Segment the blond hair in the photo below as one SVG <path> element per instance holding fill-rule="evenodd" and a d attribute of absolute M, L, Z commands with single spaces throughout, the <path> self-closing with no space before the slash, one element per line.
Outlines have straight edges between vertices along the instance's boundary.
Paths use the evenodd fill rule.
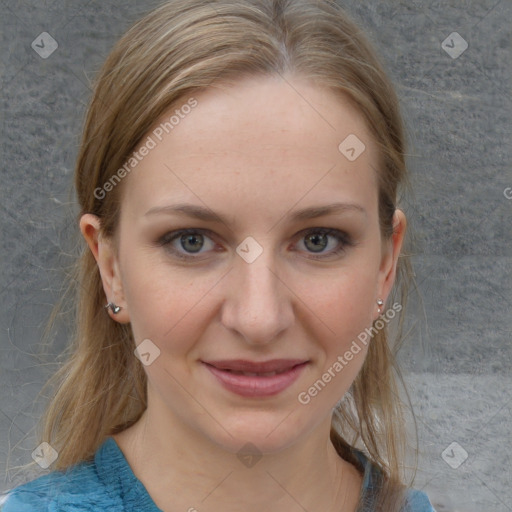
<path fill-rule="evenodd" d="M 395 91 L 374 51 L 360 30 L 334 2 L 299 0 L 173 0 L 162 5 L 132 27 L 116 44 L 100 71 L 87 115 L 76 167 L 75 184 L 81 213 L 93 213 L 100 218 L 103 236 L 116 237 L 122 193 L 122 183 L 100 200 L 93 191 L 106 183 L 124 163 L 153 125 L 170 107 L 221 80 L 235 84 L 241 77 L 291 73 L 311 79 L 314 83 L 351 98 L 366 121 L 380 155 L 378 174 L 379 222 L 383 237 L 389 238 L 393 233 L 392 220 L 400 191 L 407 181 L 404 128 Z M 135 345 L 130 325 L 113 322 L 103 309 L 106 300 L 98 267 L 90 250 L 84 246 L 65 299 L 76 301 L 76 330 L 73 341 L 66 351 L 64 364 L 48 383 L 56 389 L 42 420 L 39 440 L 48 442 L 60 454 L 51 469 L 62 470 L 83 461 L 90 460 L 107 436 L 121 432 L 137 422 L 147 406 L 146 373 L 133 352 Z M 333 416 L 330 438 L 341 456 L 357 465 L 352 448 L 361 447 L 382 472 L 381 488 L 375 498 L 376 509 L 388 512 L 400 510 L 405 488 L 401 472 L 405 459 L 406 437 L 403 405 L 395 377 L 402 379 L 395 363 L 397 344 L 390 346 L 385 327 L 372 338 L 363 367 Z M 408 259 L 400 256 L 393 296 L 405 307 L 410 269 Z M 56 318 L 59 304 L 51 317 Z"/>

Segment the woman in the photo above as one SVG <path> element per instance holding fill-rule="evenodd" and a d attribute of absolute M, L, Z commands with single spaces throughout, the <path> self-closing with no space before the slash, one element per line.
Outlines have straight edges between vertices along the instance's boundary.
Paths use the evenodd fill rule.
<path fill-rule="evenodd" d="M 88 247 L 80 260 L 77 335 L 68 363 L 57 375 L 58 390 L 47 411 L 37 457 L 54 471 L 10 492 L 3 511 L 262 511 L 433 511 L 427 496 L 402 484 L 404 435 L 401 405 L 393 374 L 393 355 L 387 339 L 387 323 L 401 311 L 403 302 L 391 302 L 397 273 L 405 273 L 401 255 L 407 220 L 395 202 L 406 175 L 402 122 L 394 90 L 366 39 L 333 2 L 300 0 L 171 0 L 141 20 L 119 41 L 101 70 L 86 121 L 75 181 L 81 212 L 79 226 Z"/>

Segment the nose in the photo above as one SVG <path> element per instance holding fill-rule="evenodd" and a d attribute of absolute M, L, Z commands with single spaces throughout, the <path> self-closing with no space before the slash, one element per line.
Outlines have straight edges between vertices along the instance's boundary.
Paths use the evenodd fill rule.
<path fill-rule="evenodd" d="M 288 283 L 284 272 L 277 269 L 276 261 L 270 250 L 263 250 L 262 254 L 254 261 L 249 263 L 237 255 L 232 269 L 225 284 L 226 298 L 223 304 L 221 317 L 224 327 L 237 332 L 248 345 L 266 345 L 279 338 L 281 334 L 293 325 L 294 320 L 292 287 Z"/>

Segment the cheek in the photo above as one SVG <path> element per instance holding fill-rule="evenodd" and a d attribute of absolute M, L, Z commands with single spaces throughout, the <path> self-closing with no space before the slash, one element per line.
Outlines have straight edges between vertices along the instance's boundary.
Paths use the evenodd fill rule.
<path fill-rule="evenodd" d="M 318 325 L 312 335 L 321 347 L 318 362 L 322 373 L 321 381 L 333 383 L 324 397 L 332 405 L 347 391 L 363 365 L 371 339 L 365 330 L 371 328 L 376 305 L 374 299 L 377 273 L 373 265 L 366 265 L 361 264 L 339 272 L 336 277 L 315 288 L 310 288 L 311 314 L 321 320 L 310 325 Z"/>
<path fill-rule="evenodd" d="M 365 360 L 370 339 L 360 336 L 367 327 L 371 326 L 371 304 L 375 281 L 369 277 L 370 272 L 362 275 L 356 274 L 338 275 L 336 280 L 332 279 L 320 286 L 310 290 L 309 301 L 309 318 L 304 321 L 314 328 L 308 333 L 315 342 L 317 349 L 314 353 L 315 359 L 315 367 L 307 378 L 297 397 L 298 403 L 314 410 L 311 416 L 324 415 L 326 410 L 332 410 L 350 388 L 357 376 Z"/>
<path fill-rule="evenodd" d="M 337 338 L 345 340 L 349 337 L 356 335 L 363 329 L 371 324 L 376 305 L 374 301 L 376 282 L 376 273 L 370 267 L 365 270 L 358 272 L 347 271 L 315 288 L 309 287 L 307 295 L 305 289 L 302 296 L 307 297 L 312 311 L 332 330 L 331 334 Z"/>
<path fill-rule="evenodd" d="M 337 299 L 342 309 L 342 315 L 339 316 L 345 320 L 344 324 L 359 329 L 366 326 L 372 322 L 372 316 L 374 309 L 375 277 L 369 270 L 368 273 L 352 276 L 341 283 L 338 289 Z"/>
<path fill-rule="evenodd" d="M 166 340 L 172 340 L 172 345 L 166 344 L 166 350 L 178 353 L 186 350 L 190 342 L 194 337 L 194 331 L 200 328 L 199 322 L 207 321 L 208 313 L 205 309 L 207 292 L 215 285 L 216 280 L 207 276 L 194 276 L 189 272 L 181 272 L 159 261 L 150 262 L 152 258 L 143 251 L 126 252 L 131 255 L 122 262 L 123 286 L 126 301 L 129 309 L 131 325 L 136 343 L 148 338 L 155 342 L 158 346 L 163 347 Z"/>
<path fill-rule="evenodd" d="M 317 297 L 312 297 L 315 306 L 311 308 L 312 313 L 322 321 L 310 325 L 318 325 L 317 330 L 311 334 L 321 347 L 318 357 L 318 374 L 311 378 L 311 388 L 305 389 L 306 398 L 319 396 L 316 403 L 319 408 L 332 407 L 345 395 L 357 376 L 365 360 L 371 338 L 365 330 L 371 328 L 374 309 L 375 274 L 368 268 L 367 272 L 353 273 L 339 277 L 317 291 Z M 324 394 L 323 387 L 327 389 Z"/>

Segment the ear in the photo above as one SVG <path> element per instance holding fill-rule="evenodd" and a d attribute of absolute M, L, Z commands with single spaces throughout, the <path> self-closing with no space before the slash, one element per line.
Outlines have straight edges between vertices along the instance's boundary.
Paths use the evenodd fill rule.
<path fill-rule="evenodd" d="M 129 315 L 124 295 L 121 276 L 119 269 L 119 264 L 113 244 L 113 240 L 103 237 L 100 230 L 101 224 L 99 217 L 92 214 L 84 214 L 80 220 L 80 229 L 98 265 L 101 276 L 104 291 L 106 296 L 105 303 L 112 302 L 122 308 L 115 316 L 110 308 L 107 310 L 112 319 L 120 323 L 130 323 Z"/>
<path fill-rule="evenodd" d="M 396 209 L 393 218 L 393 234 L 389 240 L 384 241 L 383 245 L 382 254 L 377 287 L 377 296 L 375 300 L 382 299 L 385 305 L 395 281 L 397 264 L 404 240 L 407 224 L 406 217 L 402 210 Z M 374 320 L 378 319 L 378 309 Z"/>

